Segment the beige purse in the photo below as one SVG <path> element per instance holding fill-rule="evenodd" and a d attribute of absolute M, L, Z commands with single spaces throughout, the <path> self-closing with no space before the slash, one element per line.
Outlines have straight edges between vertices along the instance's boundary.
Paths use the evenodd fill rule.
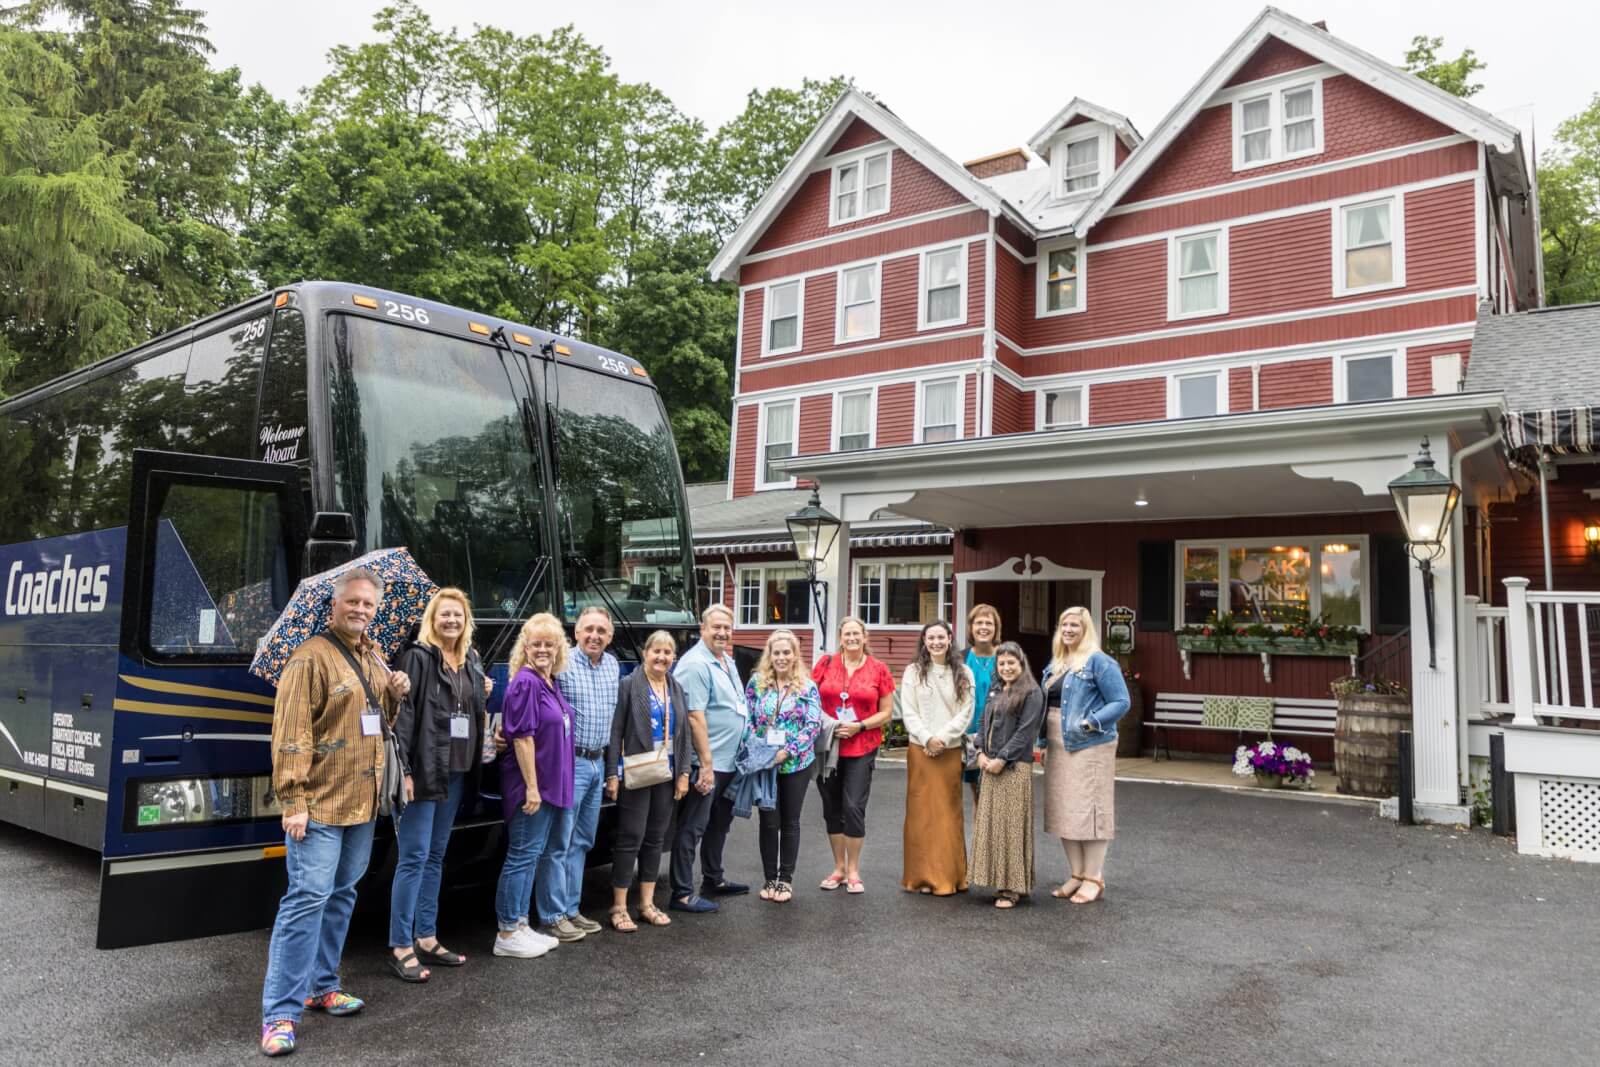
<path fill-rule="evenodd" d="M 669 685 L 663 724 L 663 742 L 650 751 L 624 756 L 622 763 L 623 788 L 630 790 L 649 788 L 672 780 L 670 757 L 672 747 L 671 702 Z"/>

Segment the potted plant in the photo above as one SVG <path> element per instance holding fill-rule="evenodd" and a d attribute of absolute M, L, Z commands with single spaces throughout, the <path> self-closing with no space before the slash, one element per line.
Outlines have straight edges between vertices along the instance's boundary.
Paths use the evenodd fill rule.
<path fill-rule="evenodd" d="M 1254 779 L 1259 783 L 1282 787 L 1301 788 L 1308 786 L 1315 773 L 1310 756 L 1293 746 L 1279 745 L 1268 739 L 1252 745 L 1242 745 L 1237 749 L 1233 770 L 1236 775 Z"/>
<path fill-rule="evenodd" d="M 1117 756 L 1121 759 L 1140 756 L 1144 704 L 1140 682 L 1141 674 L 1134 669 L 1132 643 L 1127 637 L 1111 636 L 1103 643 L 1103 650 L 1117 661 L 1129 693 L 1130 705 L 1127 712 L 1118 724 Z"/>
<path fill-rule="evenodd" d="M 1338 792 L 1361 796 L 1389 797 L 1399 793 L 1399 735 L 1412 721 L 1411 701 L 1406 687 L 1395 680 L 1379 676 L 1352 675 L 1335 680 L 1330 686 L 1337 703 L 1334 744 L 1335 770 L 1339 779 Z"/>

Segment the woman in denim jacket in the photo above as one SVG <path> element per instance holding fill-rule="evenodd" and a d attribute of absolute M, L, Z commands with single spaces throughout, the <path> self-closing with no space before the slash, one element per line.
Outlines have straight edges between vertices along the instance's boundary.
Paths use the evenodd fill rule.
<path fill-rule="evenodd" d="M 1062 839 L 1071 877 L 1052 894 L 1079 905 L 1101 900 L 1105 891 L 1103 864 L 1114 830 L 1114 788 L 1117 724 L 1131 703 L 1119 663 L 1101 651 L 1091 612 L 1081 607 L 1070 607 L 1061 614 L 1052 644 L 1052 659 L 1043 677 L 1048 742 L 1045 763 L 1045 831 Z"/>

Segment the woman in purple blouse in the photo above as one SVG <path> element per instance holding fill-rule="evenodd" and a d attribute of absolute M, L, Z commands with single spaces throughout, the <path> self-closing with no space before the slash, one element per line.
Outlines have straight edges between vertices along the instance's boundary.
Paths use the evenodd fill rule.
<path fill-rule="evenodd" d="M 493 947 L 494 955 L 528 958 L 542 956 L 559 942 L 531 928 L 527 922 L 535 872 L 552 826 L 562 810 L 572 805 L 574 768 L 573 711 L 553 681 L 565 666 L 567 651 L 563 626 L 552 614 L 540 613 L 525 622 L 508 664 L 511 680 L 502 703 L 502 731 L 508 747 L 500 759 L 502 806 L 507 825 L 508 850 L 495 897 L 499 931 Z"/>

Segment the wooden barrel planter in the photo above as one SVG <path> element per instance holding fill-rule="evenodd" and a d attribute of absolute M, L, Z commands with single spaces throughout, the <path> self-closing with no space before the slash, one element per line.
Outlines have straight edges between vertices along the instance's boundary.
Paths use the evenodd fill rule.
<path fill-rule="evenodd" d="M 1399 793 L 1399 733 L 1412 723 L 1411 698 L 1403 695 L 1351 694 L 1338 697 L 1334 744 L 1335 770 L 1339 779 L 1338 792 L 1355 796 L 1392 797 Z"/>

